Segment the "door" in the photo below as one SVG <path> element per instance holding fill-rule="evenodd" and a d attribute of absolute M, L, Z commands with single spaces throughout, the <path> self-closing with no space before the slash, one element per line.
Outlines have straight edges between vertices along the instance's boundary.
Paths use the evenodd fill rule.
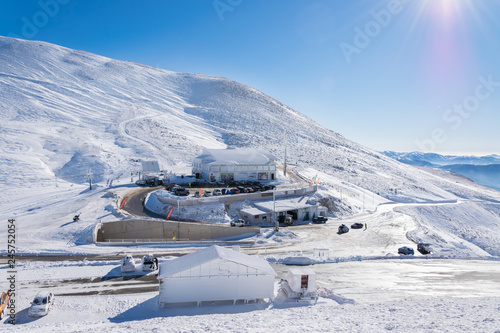
<path fill-rule="evenodd" d="M 302 275 L 301 278 L 301 289 L 307 289 L 308 287 L 308 275 Z"/>

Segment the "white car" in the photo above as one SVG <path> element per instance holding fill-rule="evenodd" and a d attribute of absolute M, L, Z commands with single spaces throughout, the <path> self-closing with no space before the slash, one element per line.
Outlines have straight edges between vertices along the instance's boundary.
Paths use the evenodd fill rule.
<path fill-rule="evenodd" d="M 208 190 L 207 189 L 204 193 L 204 196 L 207 197 L 211 197 L 212 196 L 212 192 Z"/>
<path fill-rule="evenodd" d="M 127 272 L 135 272 L 136 267 L 135 266 L 135 262 L 134 258 L 130 255 L 127 254 L 122 260 L 121 265 L 121 271 L 122 273 Z"/>
<path fill-rule="evenodd" d="M 219 196 L 223 194 L 222 193 L 220 189 L 216 189 L 213 191 L 213 195 L 215 196 Z"/>
<path fill-rule="evenodd" d="M 152 255 L 154 254 L 146 254 L 142 259 L 142 270 L 145 271 L 153 271 L 157 269 L 157 259 Z"/>
<path fill-rule="evenodd" d="M 54 297 L 53 293 L 49 292 L 39 292 L 35 297 L 28 311 L 28 315 L 34 317 L 39 317 L 47 315 L 50 309 L 54 302 Z"/>
<path fill-rule="evenodd" d="M 238 221 L 231 221 L 230 224 L 231 226 L 244 227 L 246 224 L 245 220 L 241 219 L 236 220 Z"/>

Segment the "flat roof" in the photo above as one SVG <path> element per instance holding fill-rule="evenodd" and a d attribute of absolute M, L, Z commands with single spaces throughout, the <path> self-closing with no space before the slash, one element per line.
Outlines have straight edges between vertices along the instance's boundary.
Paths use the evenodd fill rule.
<path fill-rule="evenodd" d="M 233 149 L 206 149 L 203 154 L 195 158 L 202 159 L 204 164 L 223 165 L 264 165 L 275 164 L 276 157 L 268 152 L 261 149 L 251 148 L 237 148 Z"/>
<path fill-rule="evenodd" d="M 240 212 L 249 214 L 250 215 L 259 215 L 268 214 L 271 212 L 261 210 L 257 208 L 249 208 L 245 209 L 241 209 Z"/>
<path fill-rule="evenodd" d="M 311 207 L 315 207 L 316 205 L 307 204 L 296 202 L 292 200 L 276 200 L 274 204 L 273 201 L 268 201 L 255 203 L 255 206 L 260 209 L 263 209 L 269 212 L 273 212 L 273 207 L 275 212 L 281 212 L 300 209 L 303 209 Z"/>

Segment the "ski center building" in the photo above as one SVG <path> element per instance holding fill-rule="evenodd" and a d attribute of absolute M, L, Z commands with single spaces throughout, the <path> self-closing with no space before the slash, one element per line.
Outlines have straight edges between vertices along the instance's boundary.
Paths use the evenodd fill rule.
<path fill-rule="evenodd" d="M 234 149 L 208 149 L 204 150 L 203 154 L 195 158 L 192 164 L 192 173 L 198 179 L 203 179 L 210 182 L 217 182 L 224 183 L 232 181 L 256 181 L 263 182 L 275 180 L 276 174 L 276 157 L 273 155 L 261 149 L 249 148 L 236 148 Z"/>
<path fill-rule="evenodd" d="M 276 273 L 267 261 L 259 257 L 247 255 L 237 251 L 214 245 L 190 254 L 160 264 L 158 278 L 160 284 L 158 302 L 160 306 L 199 305 L 218 303 L 226 303 L 230 304 L 267 301 L 271 301 L 274 296 L 274 281 Z"/>
<path fill-rule="evenodd" d="M 273 217 L 281 223 L 283 223 L 286 217 L 291 217 L 293 221 L 301 222 L 302 221 L 309 221 L 318 216 L 327 216 L 327 207 L 305 203 L 301 203 L 296 199 L 282 199 L 280 200 L 257 202 L 253 203 L 255 207 L 243 209 L 240 210 L 240 215 L 251 225 L 259 225 L 273 223 Z"/>

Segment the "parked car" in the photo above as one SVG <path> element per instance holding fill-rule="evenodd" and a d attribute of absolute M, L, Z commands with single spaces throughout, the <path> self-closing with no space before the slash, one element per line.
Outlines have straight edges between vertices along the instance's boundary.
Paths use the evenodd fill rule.
<path fill-rule="evenodd" d="M 3 319 L 5 312 L 5 310 L 8 304 L 10 299 L 11 292 L 9 289 L 7 292 L 3 292 L 0 299 L 0 319 Z"/>
<path fill-rule="evenodd" d="M 245 189 L 247 194 L 248 193 L 253 193 L 255 192 L 254 188 L 249 186 L 250 187 L 246 187 Z"/>
<path fill-rule="evenodd" d="M 417 248 L 417 250 L 422 254 L 429 254 L 434 250 L 431 247 L 431 245 L 427 243 L 418 243 Z"/>
<path fill-rule="evenodd" d="M 213 191 L 213 195 L 215 196 L 219 196 L 223 194 L 222 193 L 220 189 L 216 189 Z"/>
<path fill-rule="evenodd" d="M 231 221 L 230 225 L 232 226 L 236 226 L 241 227 L 245 226 L 246 224 L 245 220 L 241 219 L 236 220 L 238 221 Z"/>
<path fill-rule="evenodd" d="M 247 188 L 246 188 L 242 186 L 238 186 L 237 188 L 240 192 L 241 193 L 248 193 L 248 192 Z"/>
<path fill-rule="evenodd" d="M 208 190 L 207 189 L 204 193 L 204 196 L 207 197 L 211 197 L 212 196 L 212 192 Z"/>
<path fill-rule="evenodd" d="M 363 228 L 364 225 L 361 223 L 355 223 L 351 225 L 351 228 L 354 229 L 359 229 Z"/>
<path fill-rule="evenodd" d="M 146 185 L 146 181 L 142 179 L 140 179 L 136 181 L 135 184 L 139 186 L 144 186 Z"/>
<path fill-rule="evenodd" d="M 262 186 L 258 185 L 253 185 L 252 187 L 254 191 L 254 192 L 258 192 L 263 190 Z"/>
<path fill-rule="evenodd" d="M 241 193 L 239 189 L 238 188 L 234 188 L 230 190 L 231 194 L 239 194 Z"/>
<path fill-rule="evenodd" d="M 222 195 L 230 195 L 231 193 L 229 189 L 225 188 L 221 190 Z"/>
<path fill-rule="evenodd" d="M 414 251 L 413 248 L 412 248 L 405 246 L 398 249 L 398 254 L 409 255 L 414 255 Z"/>
<path fill-rule="evenodd" d="M 39 292 L 35 297 L 28 311 L 28 315 L 34 317 L 39 317 L 47 315 L 51 307 L 54 303 L 54 295 L 50 292 L 45 291 L 43 292 Z"/>
<path fill-rule="evenodd" d="M 318 224 L 323 224 L 327 222 L 328 220 L 328 218 L 323 216 L 317 216 L 319 217 L 314 217 L 312 221 L 313 223 Z"/>
<path fill-rule="evenodd" d="M 175 195 L 180 196 L 188 196 L 190 194 L 189 190 L 188 190 L 184 188 L 177 188 L 174 193 Z"/>
<path fill-rule="evenodd" d="M 349 232 L 349 228 L 345 225 L 343 224 L 339 226 L 338 230 L 338 234 L 341 234 Z"/>
<path fill-rule="evenodd" d="M 169 191 L 173 191 L 173 188 L 177 186 L 177 187 L 181 187 L 180 186 L 174 183 L 170 184 L 165 186 L 165 190 Z"/>
<path fill-rule="evenodd" d="M 150 253 L 142 257 L 142 270 L 145 271 L 153 271 L 157 269 L 158 269 L 158 262 L 157 258 L 153 256 L 154 255 Z"/>
<path fill-rule="evenodd" d="M 274 190 L 275 188 L 275 186 L 273 185 L 266 185 L 262 187 L 262 191 Z"/>
<path fill-rule="evenodd" d="M 135 272 L 136 267 L 135 265 L 135 261 L 133 257 L 130 255 L 128 254 L 122 259 L 121 264 L 121 272 Z"/>

